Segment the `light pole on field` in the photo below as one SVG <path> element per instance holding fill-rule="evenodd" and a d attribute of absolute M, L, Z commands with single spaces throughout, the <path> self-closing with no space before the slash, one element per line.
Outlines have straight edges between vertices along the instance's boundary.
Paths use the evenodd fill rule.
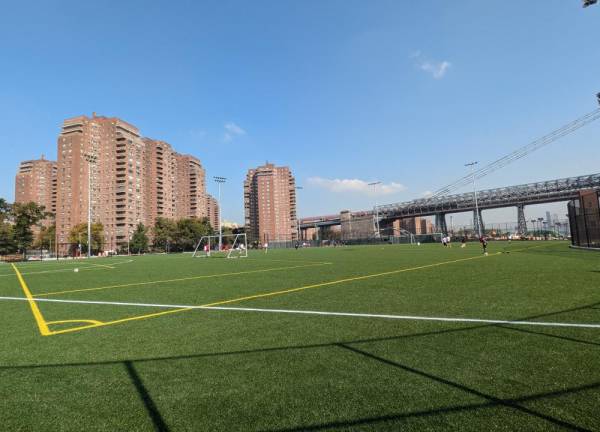
<path fill-rule="evenodd" d="M 478 235 L 480 239 L 482 235 L 481 230 L 481 223 L 478 206 L 477 193 L 475 183 L 475 177 L 474 168 L 478 163 L 478 161 L 474 161 L 469 163 L 464 164 L 465 167 L 470 167 L 472 178 L 474 198 L 475 212 L 475 216 L 474 220 L 477 224 Z"/>
<path fill-rule="evenodd" d="M 218 223 L 219 227 L 219 251 L 221 251 L 222 247 L 222 220 L 221 213 L 222 215 L 221 198 L 221 184 L 225 183 L 227 179 L 224 177 L 218 176 L 214 176 L 213 179 L 217 184 L 218 186 L 218 200 L 217 205 L 218 203 L 219 219 Z"/>
<path fill-rule="evenodd" d="M 297 229 L 297 239 L 298 243 L 301 239 L 301 236 L 300 219 L 298 216 L 298 203 L 297 196 L 298 198 L 298 193 L 296 193 L 296 209 Z M 295 187 L 296 191 L 303 190 L 303 187 L 301 186 L 297 186 Z"/>
<path fill-rule="evenodd" d="M 375 197 L 375 218 L 376 237 L 378 238 L 380 237 L 379 216 L 377 200 Z M 379 185 L 383 182 L 379 181 L 376 181 L 374 182 L 368 183 L 368 186 L 372 186 L 373 187 L 373 191 L 376 198 L 377 186 Z"/>
<path fill-rule="evenodd" d="M 88 228 L 88 247 L 87 254 L 88 258 L 91 258 L 91 247 L 92 243 L 91 239 L 92 237 L 91 232 L 92 210 L 92 168 L 97 162 L 97 155 L 93 153 L 86 153 L 84 156 L 86 161 L 88 162 Z"/>

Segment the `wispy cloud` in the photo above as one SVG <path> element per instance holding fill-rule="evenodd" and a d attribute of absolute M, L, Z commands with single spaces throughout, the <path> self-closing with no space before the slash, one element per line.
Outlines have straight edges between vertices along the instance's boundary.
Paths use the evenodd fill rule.
<path fill-rule="evenodd" d="M 431 197 L 433 194 L 433 192 L 429 190 L 426 191 L 421 194 L 423 196 L 421 197 L 427 198 Z"/>
<path fill-rule="evenodd" d="M 235 123 L 230 121 L 230 122 L 225 123 L 224 127 L 225 131 L 223 137 L 223 142 L 228 142 L 232 141 L 235 137 L 246 135 L 246 131 Z"/>
<path fill-rule="evenodd" d="M 448 60 L 438 61 L 429 59 L 424 56 L 420 51 L 417 51 L 411 55 L 411 56 L 416 66 L 421 70 L 429 74 L 431 74 L 434 79 L 442 79 L 446 75 L 447 71 L 451 68 L 452 64 Z"/>
<path fill-rule="evenodd" d="M 358 179 L 330 179 L 319 177 L 310 177 L 307 180 L 310 185 L 331 191 L 337 193 L 345 193 L 349 192 L 354 193 L 359 193 L 372 196 L 381 196 L 394 194 L 406 190 L 405 186 L 399 183 L 394 182 L 386 183 L 382 183 L 375 186 L 369 186 L 369 182 Z"/>

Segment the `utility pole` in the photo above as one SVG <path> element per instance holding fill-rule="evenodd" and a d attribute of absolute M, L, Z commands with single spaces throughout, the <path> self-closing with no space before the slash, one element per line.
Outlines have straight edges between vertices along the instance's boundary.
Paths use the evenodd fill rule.
<path fill-rule="evenodd" d="M 296 209 L 297 229 L 297 240 L 298 242 L 302 239 L 301 238 L 300 219 L 298 215 L 298 202 L 297 198 L 298 194 L 296 192 Z M 301 186 L 296 186 L 295 188 L 297 191 L 302 190 L 303 190 L 303 187 Z"/>
<path fill-rule="evenodd" d="M 92 237 L 91 232 L 92 210 L 92 168 L 97 162 L 97 155 L 92 153 L 88 153 L 84 155 L 85 159 L 88 163 L 88 228 L 88 247 L 87 254 L 88 258 L 91 258 L 91 253 L 92 243 L 91 239 Z"/>
<path fill-rule="evenodd" d="M 376 196 L 376 187 L 382 183 L 381 181 L 377 181 L 369 183 L 368 182 L 368 186 L 372 186 L 375 197 L 375 208 L 374 206 L 375 214 L 375 220 L 376 238 L 380 238 L 379 216 L 378 207 Z"/>
<path fill-rule="evenodd" d="M 221 195 L 221 184 L 225 183 L 227 179 L 224 177 L 218 176 L 214 176 L 213 179 L 217 184 L 218 186 L 218 196 L 219 224 L 219 239 L 218 250 L 221 251 L 222 249 L 222 218 Z"/>
<path fill-rule="evenodd" d="M 481 223 L 479 211 L 478 207 L 477 194 L 475 183 L 475 178 L 474 167 L 479 161 L 474 161 L 463 165 L 467 167 L 470 167 L 471 171 L 473 188 L 474 198 L 475 209 L 475 213 L 474 224 L 476 221 L 478 233 L 480 239 L 482 235 L 481 230 Z"/>

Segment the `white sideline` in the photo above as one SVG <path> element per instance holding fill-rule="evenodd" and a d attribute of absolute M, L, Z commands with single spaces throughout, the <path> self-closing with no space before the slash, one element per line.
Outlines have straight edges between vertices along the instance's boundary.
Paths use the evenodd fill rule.
<path fill-rule="evenodd" d="M 254 312 L 295 314 L 312 315 L 386 319 L 403 320 L 435 321 L 442 322 L 475 323 L 533 326 L 558 327 L 581 328 L 600 328 L 600 324 L 584 323 L 569 323 L 553 322 L 531 321 L 519 321 L 488 319 L 468 318 L 435 317 L 402 315 L 378 314 L 335 312 L 303 310 L 269 309 L 259 308 L 203 306 L 162 304 L 97 301 L 34 298 L 36 302 L 46 302 L 78 304 L 88 304 L 145 307 L 163 308 L 172 309 L 192 309 Z M 0 300 L 28 301 L 28 298 L 14 297 L 4 297 L 0 296 Z"/>

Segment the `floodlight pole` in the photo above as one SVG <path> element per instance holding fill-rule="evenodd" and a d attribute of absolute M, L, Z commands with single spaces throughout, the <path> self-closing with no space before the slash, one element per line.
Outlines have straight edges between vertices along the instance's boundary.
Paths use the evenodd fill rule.
<path fill-rule="evenodd" d="M 376 196 L 376 187 L 382 183 L 381 181 L 376 181 L 368 184 L 368 186 L 373 186 L 373 189 L 375 197 L 375 217 L 376 225 L 375 223 L 376 233 L 376 237 L 380 239 L 380 232 L 379 219 L 378 206 Z"/>
<path fill-rule="evenodd" d="M 472 176 L 473 190 L 474 194 L 475 214 L 475 218 L 474 222 L 477 221 L 478 235 L 480 239 L 482 235 L 481 228 L 481 220 L 478 207 L 477 192 L 475 182 L 474 166 L 479 162 L 474 160 L 473 162 L 467 163 L 463 166 L 470 167 Z"/>
<path fill-rule="evenodd" d="M 300 240 L 301 234 L 300 223 L 300 219 L 298 216 L 298 209 L 297 198 L 298 194 L 296 192 L 296 208 L 297 228 L 297 242 L 301 241 Z M 295 189 L 298 190 L 303 190 L 303 187 L 301 186 L 296 186 Z"/>
<path fill-rule="evenodd" d="M 91 231 L 92 209 L 92 166 L 96 164 L 97 160 L 97 155 L 93 153 L 86 153 L 84 156 L 86 161 L 88 162 L 88 224 L 87 228 L 88 240 L 88 247 L 87 254 L 88 258 L 91 258 L 91 247 L 92 243 L 91 240 L 92 236 Z"/>
<path fill-rule="evenodd" d="M 218 222 L 219 226 L 219 241 L 218 250 L 221 251 L 222 247 L 222 220 L 221 213 L 222 215 L 221 198 L 221 184 L 225 183 L 227 179 L 224 177 L 218 176 L 214 176 L 213 179 L 217 184 L 218 186 L 218 199 L 217 203 L 218 203 L 219 218 Z"/>

